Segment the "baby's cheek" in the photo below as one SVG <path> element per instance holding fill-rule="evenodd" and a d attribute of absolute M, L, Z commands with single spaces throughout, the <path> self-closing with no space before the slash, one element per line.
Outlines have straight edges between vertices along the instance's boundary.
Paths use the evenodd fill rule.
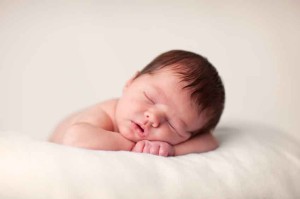
<path fill-rule="evenodd" d="M 136 110 L 144 109 L 142 108 L 146 105 L 145 104 L 144 100 L 133 98 L 129 100 L 130 104 L 130 106 L 127 106 L 131 109 Z"/>
<path fill-rule="evenodd" d="M 170 142 L 173 141 L 174 137 L 174 134 L 170 131 L 171 130 L 165 127 L 164 127 L 162 128 L 161 128 L 155 133 L 157 140 L 162 141 Z"/>
<path fill-rule="evenodd" d="M 119 129 L 119 133 L 124 137 L 130 140 L 132 136 L 132 131 L 131 133 L 130 129 L 125 126 L 121 126 Z"/>

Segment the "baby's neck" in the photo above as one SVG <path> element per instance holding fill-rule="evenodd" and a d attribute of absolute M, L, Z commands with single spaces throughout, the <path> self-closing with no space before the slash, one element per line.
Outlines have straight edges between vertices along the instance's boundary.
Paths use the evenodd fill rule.
<path fill-rule="evenodd" d="M 115 115 L 117 106 L 119 99 L 115 99 L 113 103 L 112 112 L 111 120 L 112 120 L 114 130 L 112 131 L 116 132 L 119 132 L 119 129 L 117 124 Z"/>
<path fill-rule="evenodd" d="M 105 103 L 103 107 L 102 107 L 103 109 L 109 117 L 110 118 L 113 125 L 113 131 L 115 132 L 119 132 L 119 131 L 115 118 L 115 113 L 118 102 L 119 99 L 117 98 L 109 100 L 105 102 L 103 103 Z"/>

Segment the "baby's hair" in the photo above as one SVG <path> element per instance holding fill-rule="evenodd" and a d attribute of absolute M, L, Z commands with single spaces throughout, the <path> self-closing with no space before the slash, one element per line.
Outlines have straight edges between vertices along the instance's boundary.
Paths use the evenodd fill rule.
<path fill-rule="evenodd" d="M 215 67 L 204 57 L 195 53 L 187 51 L 179 50 L 172 50 L 159 55 L 153 60 L 144 68 L 140 72 L 139 76 L 145 74 L 152 74 L 156 72 L 161 69 L 166 68 L 170 69 L 178 75 L 182 82 L 186 84 L 182 89 L 188 89 L 191 93 L 191 99 L 194 101 L 198 108 L 198 113 L 204 113 L 208 118 L 204 126 L 196 132 L 193 132 L 193 134 L 200 133 L 204 133 L 215 128 L 219 121 L 221 117 L 224 108 L 225 96 L 225 91 L 224 86 L 220 77 Z"/>

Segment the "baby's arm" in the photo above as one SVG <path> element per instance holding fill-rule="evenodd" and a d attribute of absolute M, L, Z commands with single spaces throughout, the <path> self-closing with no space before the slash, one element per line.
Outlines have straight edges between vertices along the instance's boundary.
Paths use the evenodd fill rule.
<path fill-rule="evenodd" d="M 210 132 L 205 133 L 197 135 L 194 137 L 182 143 L 173 146 L 166 142 L 158 141 L 153 141 L 143 140 L 136 143 L 132 150 L 134 152 L 145 153 L 149 153 L 154 155 L 167 156 L 176 156 L 183 155 L 191 153 L 196 153 L 207 152 L 216 149 L 218 146 L 218 142 Z"/>
<path fill-rule="evenodd" d="M 66 145 L 84 148 L 99 150 L 110 150 L 114 151 L 123 150 L 130 151 L 134 145 L 134 143 L 124 138 L 121 134 L 114 132 L 105 130 L 99 127 L 94 126 L 88 123 L 76 123 L 69 127 L 66 131 L 63 137 L 59 140 L 53 141 L 55 142 Z"/>
<path fill-rule="evenodd" d="M 60 144 L 68 145 L 72 146 L 85 148 L 99 150 L 123 150 L 130 151 L 133 147 L 135 143 L 130 141 L 125 138 L 119 133 L 113 131 L 113 125 L 112 120 L 109 116 L 103 109 L 109 107 L 111 103 L 103 103 L 91 107 L 87 109 L 72 115 L 60 123 L 54 132 L 50 139 L 50 141 Z"/>
<path fill-rule="evenodd" d="M 186 141 L 182 143 L 180 143 L 174 146 L 175 154 L 175 156 L 188 154 L 191 153 L 196 153 L 207 152 L 215 149 L 219 146 L 217 141 L 213 135 L 212 136 L 211 132 L 207 132 L 207 133 L 197 135 Z"/>

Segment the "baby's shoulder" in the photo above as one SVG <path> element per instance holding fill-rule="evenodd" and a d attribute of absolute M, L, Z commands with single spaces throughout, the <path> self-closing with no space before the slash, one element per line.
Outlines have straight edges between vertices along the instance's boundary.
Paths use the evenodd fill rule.
<path fill-rule="evenodd" d="M 99 126 L 100 127 L 108 130 L 113 128 L 114 118 L 113 119 L 115 107 L 117 103 L 118 99 L 110 99 L 112 100 L 107 100 L 93 105 L 78 112 L 71 117 L 72 123 L 76 123 L 83 122 L 89 123 L 95 126 Z"/>
<path fill-rule="evenodd" d="M 114 99 L 112 99 L 104 101 L 98 104 L 99 108 L 100 108 L 109 115 L 114 115 L 115 110 L 118 102 L 118 99 L 116 98 Z"/>
<path fill-rule="evenodd" d="M 118 101 L 118 99 L 112 99 L 104 101 L 100 103 L 98 104 L 100 105 L 98 105 L 101 110 L 102 114 L 105 114 L 106 116 L 106 120 L 108 124 L 108 120 L 111 122 L 109 122 L 111 126 L 109 127 L 113 128 L 111 130 L 115 129 L 115 120 L 114 115 L 115 117 L 115 111 Z"/>

